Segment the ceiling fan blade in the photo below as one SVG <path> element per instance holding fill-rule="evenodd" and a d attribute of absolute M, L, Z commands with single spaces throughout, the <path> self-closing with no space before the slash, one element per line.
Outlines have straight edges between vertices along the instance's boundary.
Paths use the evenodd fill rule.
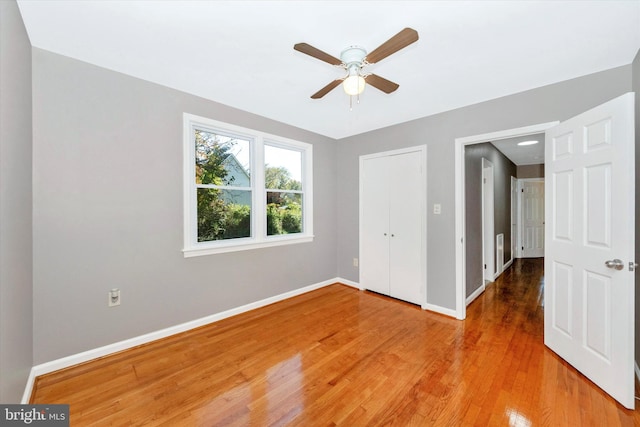
<path fill-rule="evenodd" d="M 340 65 L 342 64 L 341 60 L 330 55 L 306 43 L 299 43 L 294 45 L 294 49 L 298 51 L 330 64 L 335 65 Z"/>
<path fill-rule="evenodd" d="M 388 94 L 393 92 L 399 88 L 399 85 L 393 82 L 374 74 L 370 74 L 365 78 L 365 82 L 376 88 Z"/>
<path fill-rule="evenodd" d="M 392 54 L 417 41 L 419 37 L 416 30 L 410 28 L 406 28 L 401 31 L 374 50 L 366 56 L 366 61 L 372 64 L 376 63 Z"/>
<path fill-rule="evenodd" d="M 340 84 L 343 80 L 344 79 L 336 79 L 327 85 L 311 96 L 312 99 L 318 99 L 323 97 L 324 96 Z"/>

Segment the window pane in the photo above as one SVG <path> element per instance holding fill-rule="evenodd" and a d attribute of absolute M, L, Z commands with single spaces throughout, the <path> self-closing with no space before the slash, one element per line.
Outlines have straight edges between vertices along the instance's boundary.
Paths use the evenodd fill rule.
<path fill-rule="evenodd" d="M 268 189 L 291 190 L 302 190 L 301 180 L 302 174 L 302 154 L 300 151 L 265 145 L 265 187 Z"/>
<path fill-rule="evenodd" d="M 298 193 L 274 192 L 267 192 L 267 235 L 278 235 L 296 233 L 302 233 L 302 194 Z"/>
<path fill-rule="evenodd" d="M 197 193 L 198 242 L 210 241 L 246 237 L 251 237 L 251 191 L 198 188 Z"/>
<path fill-rule="evenodd" d="M 196 160 L 196 184 L 210 184 L 226 186 L 250 187 L 250 141 L 217 134 L 203 130 L 195 129 Z"/>

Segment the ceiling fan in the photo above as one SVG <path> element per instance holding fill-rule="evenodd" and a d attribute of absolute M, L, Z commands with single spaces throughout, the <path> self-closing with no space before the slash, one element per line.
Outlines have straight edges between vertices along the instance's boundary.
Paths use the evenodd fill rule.
<path fill-rule="evenodd" d="M 399 85 L 375 74 L 363 72 L 364 67 L 378 62 L 418 40 L 418 34 L 416 30 L 409 28 L 405 28 L 370 53 L 360 46 L 350 46 L 342 51 L 339 59 L 320 50 L 306 43 L 299 43 L 294 45 L 294 49 L 298 51 L 330 64 L 341 67 L 347 71 L 347 75 L 331 82 L 311 96 L 312 100 L 321 98 L 342 83 L 345 91 L 348 95 L 359 95 L 364 89 L 366 83 L 388 94 L 398 89 Z"/>

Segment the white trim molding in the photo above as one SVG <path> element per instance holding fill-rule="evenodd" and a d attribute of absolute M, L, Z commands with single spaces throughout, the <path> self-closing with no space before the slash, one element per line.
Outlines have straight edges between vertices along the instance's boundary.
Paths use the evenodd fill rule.
<path fill-rule="evenodd" d="M 436 305 L 427 303 L 422 306 L 422 309 L 430 311 L 451 317 L 456 318 L 456 310 L 450 309 Z"/>
<path fill-rule="evenodd" d="M 336 281 L 335 282 L 350 286 L 351 287 L 361 290 L 363 290 L 362 289 L 359 283 L 357 282 L 346 279 L 339 277 L 338 277 L 334 279 Z"/>
<path fill-rule="evenodd" d="M 511 257 L 513 258 L 507 262 L 504 266 L 503 271 L 502 269 L 503 273 L 505 271 L 513 264 L 515 257 Z"/>
<path fill-rule="evenodd" d="M 32 367 L 30 371 L 29 377 L 28 377 L 26 386 L 22 397 L 21 404 L 28 404 L 30 403 L 30 399 L 33 391 L 33 387 L 35 383 L 36 376 L 37 376 L 36 372 L 35 367 Z"/>
<path fill-rule="evenodd" d="M 472 294 L 467 297 L 465 301 L 467 306 L 482 294 L 485 290 L 485 287 L 483 282 Z"/>

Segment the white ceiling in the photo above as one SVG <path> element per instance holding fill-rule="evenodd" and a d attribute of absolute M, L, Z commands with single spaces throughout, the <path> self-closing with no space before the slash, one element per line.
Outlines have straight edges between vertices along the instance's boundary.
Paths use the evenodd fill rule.
<path fill-rule="evenodd" d="M 337 139 L 630 63 L 640 47 L 640 0 L 622 1 L 276 1 L 94 1 L 18 0 L 32 45 L 193 94 Z M 370 51 L 405 27 L 417 29 L 421 40 L 366 69 L 401 85 L 397 92 L 387 95 L 368 85 L 359 103 L 349 112 L 349 99 L 339 86 L 319 101 L 309 96 L 342 74 L 340 69 L 293 50 L 293 44 L 304 41 L 338 58 L 341 50 L 355 43 Z"/>
<path fill-rule="evenodd" d="M 499 140 L 491 141 L 492 144 L 516 165 L 522 165 L 541 164 L 545 163 L 544 159 L 545 143 L 545 134 L 542 133 L 537 134 Z M 521 146 L 517 145 L 518 143 L 532 140 L 538 141 L 538 144 Z"/>

